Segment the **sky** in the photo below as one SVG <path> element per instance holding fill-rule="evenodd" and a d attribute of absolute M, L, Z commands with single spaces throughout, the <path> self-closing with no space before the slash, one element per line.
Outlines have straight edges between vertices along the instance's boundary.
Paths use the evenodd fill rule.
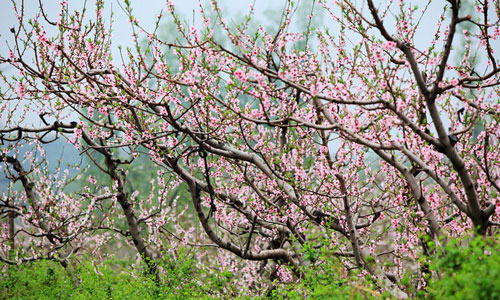
<path fill-rule="evenodd" d="M 128 22 L 128 17 L 120 6 L 124 0 L 105 0 L 105 11 L 104 15 L 108 21 L 113 10 L 113 55 L 115 59 L 120 57 L 118 48 L 119 44 L 125 47 L 133 45 L 131 26 Z M 14 39 L 10 29 L 17 26 L 17 21 L 11 0 L 0 0 L 0 53 L 5 56 L 8 52 L 8 48 L 14 46 Z M 155 23 L 155 18 L 165 6 L 165 0 L 131 0 L 131 5 L 135 17 L 146 30 L 153 30 Z M 70 144 L 61 139 L 56 142 L 44 146 L 49 161 L 58 160 L 63 154 L 65 162 L 76 165 L 80 160 L 79 152 Z M 183 18 L 187 19 L 191 25 L 193 21 L 193 14 L 195 24 L 199 24 L 199 9 L 197 0 L 173 0 L 177 9 L 177 13 Z M 221 8 L 229 16 L 236 18 L 249 10 L 249 4 L 253 2 L 248 0 L 232 0 L 230 5 L 221 2 Z M 58 17 L 60 0 L 40 0 L 50 20 L 56 21 Z M 259 16 L 266 17 L 265 10 L 276 9 L 282 1 L 270 1 L 256 0 L 256 11 Z M 36 16 L 39 10 L 39 0 L 24 0 L 25 20 Z M 31 115 L 22 124 L 29 126 L 35 126 L 42 125 L 38 115 Z M 68 5 L 71 11 L 82 9 L 84 1 L 78 0 L 69 0 Z M 8 182 L 0 166 L 0 194 L 6 189 Z M 88 16 L 93 16 L 95 0 L 87 0 Z M 0 126 L 4 126 L 5 122 L 1 117 L 6 115 L 0 113 Z M 49 34 L 56 31 L 50 26 L 46 28 Z M 0 70 L 8 74 L 14 70 L 8 69 Z M 22 0 L 14 0 L 16 4 L 21 4 Z M 21 155 L 27 149 L 21 151 Z M 52 167 L 56 165 L 51 162 Z"/>
<path fill-rule="evenodd" d="M 250 4 L 254 3 L 256 21 L 265 25 L 276 24 L 279 19 L 281 10 L 285 4 L 286 0 L 217 0 L 222 9 L 226 20 L 242 20 L 242 16 L 249 11 Z M 133 45 L 131 35 L 132 31 L 126 14 L 121 7 L 125 0 L 104 0 L 106 21 L 110 19 L 111 10 L 113 14 L 113 57 L 120 57 L 117 45 L 128 46 Z M 165 12 L 165 0 L 130 0 L 134 15 L 141 25 L 147 30 L 153 30 L 156 17 L 163 8 Z M 432 1 L 432 2 L 415 37 L 415 43 L 419 46 L 426 46 L 433 37 L 433 33 L 436 27 L 436 21 L 446 2 L 445 0 Z M 13 10 L 11 0 L 0 0 L 1 4 L 0 8 L 0 53 L 5 54 L 8 45 L 13 45 L 13 34 L 8 30 L 16 25 L 17 21 Z M 26 17 L 30 18 L 35 16 L 39 9 L 40 1 L 51 20 L 57 20 L 60 0 L 24 0 Z M 198 0 L 171 0 L 175 5 L 179 14 L 191 25 L 194 21 L 195 25 L 200 25 Z M 68 0 L 70 10 L 81 10 L 85 2 L 89 11 L 88 15 L 92 16 L 95 0 Z M 322 26 L 329 27 L 331 31 L 334 24 L 329 17 L 318 19 Z M 304 11 L 308 11 L 313 0 L 294 0 L 305 7 Z M 426 1 L 407 1 L 413 4 L 425 5 Z M 387 28 L 394 29 L 394 24 L 385 19 Z M 304 23 L 303 17 L 297 18 L 296 14 L 295 22 Z M 19 4 L 23 0 L 12 0 Z M 209 0 L 200 0 L 204 3 L 208 3 Z M 206 8 L 210 4 L 203 4 Z M 50 27 L 48 31 L 50 35 Z"/>
<path fill-rule="evenodd" d="M 249 5 L 255 3 L 255 17 L 257 22 L 269 25 L 279 20 L 281 10 L 285 3 L 285 0 L 219 0 L 225 19 L 229 20 L 233 19 L 237 23 L 242 20 L 242 16 L 249 11 Z M 115 60 L 121 56 L 117 46 L 133 46 L 132 31 L 126 14 L 120 6 L 124 0 L 105 0 L 105 17 L 108 21 L 113 10 L 113 40 L 112 53 Z M 147 30 L 153 30 L 156 17 L 165 6 L 165 0 L 130 0 L 134 15 L 141 25 Z M 8 47 L 13 45 L 13 35 L 9 28 L 16 26 L 17 21 L 10 0 L 0 0 L 0 54 L 6 55 Z M 445 0 L 434 1 L 416 35 L 415 41 L 417 45 L 427 45 L 432 38 L 436 25 L 436 18 L 442 11 Z M 200 24 L 198 0 L 172 0 L 175 4 L 177 11 L 190 25 L 194 22 L 196 26 Z M 57 20 L 60 0 L 40 0 L 50 20 Z M 26 18 L 33 18 L 39 9 L 39 0 L 24 0 Z M 79 0 L 68 0 L 70 10 L 81 10 L 85 1 Z M 91 17 L 95 0 L 86 0 L 89 11 Z M 40 122 L 38 116 L 33 116 L 29 119 L 36 127 Z M 312 0 L 302 0 L 302 4 L 309 6 Z M 330 26 L 332 22 L 325 18 L 324 26 Z M 387 27 L 392 31 L 394 27 L 387 21 Z M 414 3 L 424 3 L 427 1 L 410 1 Z M 4 120 L 0 120 L 0 126 L 4 125 Z M 8 68 L 0 71 L 8 73 Z M 19 4 L 22 0 L 13 0 Z M 304 22 L 303 18 L 297 21 Z M 48 28 L 49 35 L 52 32 Z"/>
<path fill-rule="evenodd" d="M 256 20 L 265 24 L 270 25 L 273 19 L 278 21 L 283 7 L 286 1 L 282 0 L 277 1 L 255 0 L 219 0 L 219 4 L 227 21 L 233 20 L 237 23 L 242 20 L 244 15 L 250 10 L 250 4 L 254 3 Z M 122 49 L 133 46 L 132 29 L 126 13 L 123 8 L 123 0 L 104 0 L 104 18 L 108 24 L 113 11 L 112 54 L 117 66 L 121 65 L 121 57 L 127 57 L 120 53 L 119 46 L 123 46 Z M 19 9 L 23 0 L 0 0 L 1 5 L 0 14 L 0 54 L 8 57 L 8 49 L 14 46 L 14 35 L 10 32 L 10 28 L 16 27 L 18 23 L 13 7 L 15 2 Z M 162 11 L 167 15 L 165 0 L 130 0 L 134 16 L 142 27 L 151 32 L 154 28 L 157 15 Z M 39 11 L 40 2 L 50 21 L 57 21 L 60 8 L 60 0 L 24 0 L 24 22 L 36 16 Z M 197 27 L 201 25 L 198 0 L 172 0 L 175 5 L 177 14 L 190 25 L 194 23 Z M 87 15 L 91 19 L 94 15 L 96 0 L 68 0 L 69 11 L 81 11 L 86 1 Z M 41 121 L 37 115 L 27 117 L 23 124 L 35 126 L 40 125 Z M 49 35 L 58 33 L 56 26 L 44 26 Z M 162 23 L 163 32 L 168 35 L 168 29 L 175 30 L 173 26 L 166 26 L 167 20 Z M 16 70 L 11 67 L 2 67 L 1 71 L 8 75 Z M 310 0 L 302 0 L 305 6 L 309 6 Z M 6 122 L 0 118 L 0 127 Z M 25 57 L 29 60 L 31 56 L 28 52 Z M 208 3 L 207 0 L 202 0 L 203 3 Z M 209 3 L 203 6 L 209 8 Z"/>
<path fill-rule="evenodd" d="M 276 23 L 279 19 L 280 13 L 285 4 L 286 0 L 217 0 L 223 11 L 225 20 L 242 20 L 242 16 L 249 11 L 250 4 L 254 3 L 256 21 L 265 25 Z M 111 12 L 113 10 L 113 57 L 119 57 L 118 45 L 129 46 L 133 45 L 131 35 L 132 31 L 126 14 L 122 8 L 124 0 L 105 0 L 105 19 L 109 21 Z M 165 0 L 130 0 L 134 15 L 141 25 L 147 30 L 153 30 L 156 17 L 162 9 L 166 12 Z M 436 27 L 437 16 L 441 13 L 446 0 L 433 1 L 425 17 L 415 38 L 415 44 L 425 46 L 433 37 L 433 33 Z M 13 34 L 8 30 L 16 25 L 17 21 L 13 12 L 11 0 L 1 0 L 0 15 L 0 52 L 4 54 L 7 46 L 13 44 Z M 25 14 L 28 18 L 34 17 L 38 10 L 41 2 L 50 19 L 57 20 L 60 0 L 24 0 Z M 175 4 L 177 11 L 183 19 L 186 19 L 189 24 L 200 25 L 198 0 L 170 0 Z M 68 0 L 70 10 L 81 10 L 87 1 L 88 15 L 92 16 L 95 0 Z M 309 0 L 296 0 L 307 12 L 313 1 Z M 323 26 L 332 28 L 334 23 L 327 17 L 318 20 Z M 407 1 L 423 6 L 427 1 Z M 394 29 L 393 22 L 386 22 L 386 26 L 390 29 Z M 296 23 L 304 23 L 304 18 L 296 17 Z M 204 7 L 209 7 L 208 0 L 202 0 Z M 12 0 L 19 4 L 23 0 Z M 323 10 L 316 10 L 322 13 Z M 50 35 L 50 28 L 47 29 Z M 315 18 L 319 17 L 317 13 Z"/>
<path fill-rule="evenodd" d="M 115 60 L 121 59 L 119 46 L 123 46 L 123 50 L 128 46 L 133 46 L 132 33 L 132 28 L 128 21 L 128 17 L 123 9 L 123 0 L 105 0 L 104 9 L 105 7 L 104 17 L 109 23 L 111 12 L 113 13 L 112 54 Z M 11 0 L 0 0 L 0 53 L 4 56 L 8 56 L 8 49 L 13 47 L 14 43 L 14 35 L 10 32 L 10 28 L 17 26 L 17 21 Z M 149 0 L 145 1 L 131 0 L 131 5 L 135 18 L 138 19 L 142 27 L 149 31 L 154 29 L 156 17 L 163 9 L 165 13 L 165 0 Z M 41 2 L 49 19 L 53 21 L 57 20 L 60 9 L 60 0 L 24 0 L 25 21 L 36 16 Z M 195 24 L 200 24 L 199 17 L 199 13 L 198 0 L 173 0 L 176 6 L 177 12 L 183 19 L 187 19 L 190 25 L 193 23 L 193 15 Z M 233 17 L 236 18 L 249 10 L 249 4 L 253 2 L 248 0 L 232 0 L 231 5 L 227 5 L 228 1 L 220 1 L 224 12 L 229 15 L 228 19 Z M 87 2 L 87 16 L 93 17 L 95 8 L 95 0 L 81 1 L 83 0 L 69 0 L 68 4 L 70 11 L 76 10 L 81 11 L 84 6 L 84 2 Z M 271 6 L 277 7 L 281 1 L 274 1 L 270 2 L 261 0 L 256 0 L 256 6 L 259 16 L 265 16 L 264 11 L 270 8 L 269 2 L 275 4 Z M 46 26 L 45 28 L 49 35 L 57 30 L 54 26 Z M 7 67 L 0 70 L 6 74 L 14 71 L 12 68 Z M 21 0 L 13 0 L 20 8 Z M 35 122 L 39 122 L 38 117 L 31 117 Z M 117 65 L 121 65 L 121 61 L 116 61 Z M 6 121 L 0 120 L 0 126 Z M 26 55 L 29 59 L 30 54 Z"/>
<path fill-rule="evenodd" d="M 123 0 L 105 0 L 105 18 L 109 20 L 110 13 L 113 11 L 114 28 L 113 35 L 113 40 L 116 52 L 117 45 L 132 45 L 131 32 L 131 28 L 126 14 L 120 6 L 123 4 Z M 154 27 L 155 18 L 165 6 L 165 0 L 131 0 L 131 7 L 136 18 L 143 27 L 147 30 L 152 30 Z M 17 21 L 13 10 L 11 1 L 7 0 L 0 0 L 2 2 L 0 12 L 0 48 L 4 50 L 8 43 L 12 46 L 12 35 L 9 30 L 16 25 Z M 193 14 L 195 23 L 199 24 L 199 13 L 198 0 L 173 0 L 179 14 L 191 24 L 193 21 Z M 231 1 L 219 1 L 224 12 L 234 18 L 236 18 L 249 10 L 249 5 L 255 1 L 251 0 L 233 0 Z M 263 17 L 264 21 L 267 17 L 264 11 L 275 10 L 282 5 L 285 1 L 274 1 L 256 0 L 255 5 L 258 17 Z M 60 0 L 40 0 L 50 19 L 56 20 L 59 12 L 59 4 Z M 27 17 L 34 17 L 39 9 L 39 0 L 24 0 L 25 4 L 25 12 Z M 68 3 L 70 10 L 82 10 L 84 1 L 69 0 Z M 93 9 L 94 0 L 89 0 L 86 7 Z M 14 0 L 15 3 L 21 3 L 21 0 Z"/>
<path fill-rule="evenodd" d="M 256 11 L 255 16 L 256 22 L 266 24 L 271 28 L 277 27 L 268 25 L 278 23 L 281 11 L 286 2 L 285 0 L 218 0 L 219 4 L 223 11 L 224 19 L 233 20 L 237 23 L 242 20 L 243 15 L 249 11 L 249 7 L 253 2 Z M 124 46 L 133 46 L 132 31 L 128 18 L 122 7 L 124 0 L 104 0 L 105 11 L 104 16 L 109 21 L 112 10 L 113 12 L 112 54 L 115 60 L 120 59 L 119 45 Z M 157 14 L 166 8 L 165 4 L 166 0 L 130 0 L 134 15 L 144 29 L 149 31 L 153 30 Z M 0 15 L 0 53 L 6 57 L 8 47 L 14 44 L 13 34 L 10 32 L 10 28 L 16 26 L 17 21 L 10 0 L 1 0 Z M 415 45 L 425 47 L 433 37 L 433 32 L 435 31 L 437 18 L 442 11 L 445 0 L 433 1 L 425 16 L 415 37 Z M 25 18 L 33 18 L 39 10 L 40 1 L 51 20 L 57 20 L 60 0 L 24 0 Z M 175 4 L 178 14 L 190 24 L 200 26 L 198 0 L 171 0 Z M 92 16 L 95 0 L 68 0 L 70 11 L 82 9 L 85 2 L 87 2 L 88 16 Z M 325 27 L 329 27 L 331 32 L 335 30 L 332 22 L 328 17 L 320 18 L 318 22 Z M 312 0 L 297 0 L 305 7 L 304 12 L 309 10 Z M 304 23 L 304 13 L 295 15 L 297 23 Z M 384 20 L 390 32 L 394 32 L 394 24 L 388 20 Z M 427 1 L 409 1 L 409 2 L 422 5 Z M 55 28 L 50 26 L 46 28 L 49 33 L 54 32 Z M 12 71 L 7 68 L 0 70 L 8 74 Z M 35 122 L 40 122 L 37 116 L 31 118 Z M 12 0 L 19 5 L 23 0 Z M 4 124 L 4 120 L 0 120 L 0 126 Z M 122 63 L 116 60 L 118 66 Z M 206 4 L 208 0 L 201 0 Z M 209 7 L 208 3 L 203 6 Z"/>

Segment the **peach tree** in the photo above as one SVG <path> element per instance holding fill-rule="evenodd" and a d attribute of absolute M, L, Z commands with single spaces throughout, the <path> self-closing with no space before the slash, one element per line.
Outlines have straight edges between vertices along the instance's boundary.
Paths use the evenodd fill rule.
<path fill-rule="evenodd" d="M 103 15 L 104 2 L 98 0 L 94 16 L 88 17 L 85 11 L 69 11 L 66 1 L 62 1 L 59 18 L 52 20 L 42 8 L 35 18 L 25 19 L 21 4 L 14 7 L 19 23 L 11 29 L 14 42 L 3 52 L 0 61 L 16 70 L 15 76 L 3 75 L 1 107 L 3 123 L 1 130 L 3 171 L 14 181 L 21 181 L 23 189 L 2 196 L 3 242 L 23 236 L 42 247 L 30 250 L 37 255 L 67 256 L 86 244 L 96 247 L 117 233 L 130 241 L 155 273 L 154 259 L 159 255 L 159 245 L 169 236 L 194 247 L 207 240 L 218 249 L 218 261 L 229 270 L 241 269 L 243 281 L 253 281 L 265 272 L 286 282 L 302 276 L 301 266 L 322 263 L 303 251 L 325 246 L 348 270 L 361 269 L 361 274 L 375 278 L 396 295 L 404 298 L 407 287 L 398 281 L 410 271 L 416 287 L 425 287 L 430 269 L 418 260 L 429 253 L 429 241 L 439 247 L 454 237 L 497 234 L 500 223 L 499 62 L 495 50 L 500 34 L 498 1 L 427 1 L 419 6 L 401 1 L 315 1 L 304 28 L 295 29 L 296 2 L 286 1 L 279 25 L 271 29 L 252 25 L 255 13 L 253 5 L 242 24 L 229 23 L 215 0 L 199 9 L 200 26 L 194 26 L 179 18 L 174 3 L 168 0 L 165 6 L 170 22 L 175 24 L 180 36 L 174 40 L 162 39 L 157 31 L 164 14 L 157 16 L 156 29 L 148 32 L 134 16 L 128 0 L 123 5 L 133 29 L 134 45 L 117 57 L 112 56 L 112 28 Z M 90 178 L 82 191 L 65 193 L 54 176 L 45 175 L 34 156 L 19 157 L 18 147 L 26 143 L 41 145 L 63 137 L 109 177 L 112 183 L 104 188 Z M 127 168 L 139 155 L 147 155 L 160 169 L 154 177 L 145 179 L 157 183 L 148 196 L 127 192 Z M 182 184 L 188 187 L 197 222 L 182 221 L 169 207 L 167 194 Z M 42 126 L 23 125 L 28 115 L 39 116 Z M 314 23 L 314 13 L 320 9 L 326 17 L 321 26 Z M 113 223 L 124 216 L 127 227 L 123 230 L 114 227 Z M 8 262 L 9 244 L 2 242 L 3 260 Z M 17 254 L 17 259 L 29 259 L 27 246 Z M 249 262 L 239 266 L 234 257 Z M 195 229 L 201 225 L 202 235 Z"/>

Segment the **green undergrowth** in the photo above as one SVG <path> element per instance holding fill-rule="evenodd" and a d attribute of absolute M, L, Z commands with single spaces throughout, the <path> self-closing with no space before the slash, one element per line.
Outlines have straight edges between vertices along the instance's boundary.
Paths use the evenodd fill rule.
<path fill-rule="evenodd" d="M 394 299 L 386 292 L 382 292 L 377 288 L 378 284 L 367 276 L 363 277 L 354 272 L 347 276 L 338 260 L 326 249 L 305 248 L 303 256 L 308 266 L 301 269 L 303 277 L 300 281 L 286 284 L 275 281 L 258 290 L 235 284 L 238 276 L 229 272 L 210 272 L 199 267 L 193 255 L 185 251 L 179 251 L 175 258 L 171 255 L 166 254 L 164 259 L 157 262 L 162 275 L 160 282 L 146 272 L 144 266 L 134 266 L 128 261 L 107 260 L 100 264 L 92 263 L 90 259 L 74 261 L 66 269 L 56 262 L 44 260 L 16 266 L 0 265 L 0 299 L 138 299 L 142 300 L 155 299 L 288 299 L 353 299 L 357 300 L 372 299 Z M 500 299 L 500 244 L 498 239 L 478 239 L 466 242 L 452 241 L 434 258 L 431 267 L 432 278 L 427 278 L 429 285 L 426 290 L 418 291 L 415 297 L 421 299 Z"/>
<path fill-rule="evenodd" d="M 220 299 L 223 292 L 226 292 L 226 284 L 231 277 L 223 272 L 210 275 L 196 267 L 195 261 L 187 257 L 182 257 L 177 260 L 166 260 L 158 262 L 158 266 L 162 271 L 160 284 L 155 277 L 146 272 L 144 266 L 132 267 L 129 262 L 124 261 L 108 260 L 103 263 L 96 265 L 87 260 L 66 268 L 55 262 L 46 260 L 37 261 L 26 265 L 4 267 L 5 271 L 0 276 L 0 299 L 41 299 L 45 300 L 64 299 L 135 299 L 139 300 L 160 299 Z"/>
<path fill-rule="evenodd" d="M 167 260 L 157 263 L 163 271 L 160 284 L 142 268 L 132 269 L 126 262 L 110 260 L 97 266 L 93 265 L 90 261 L 81 262 L 65 269 L 58 263 L 46 260 L 41 260 L 28 264 L 16 266 L 2 266 L 5 271 L 0 274 L 0 299 L 42 299 L 46 300 L 61 299 L 136 299 L 140 300 L 155 299 L 302 299 L 307 295 L 311 299 L 379 299 L 378 294 L 370 289 L 353 283 L 346 279 L 340 279 L 338 268 L 328 268 L 320 271 L 306 270 L 305 277 L 300 283 L 286 284 L 278 283 L 272 288 L 266 288 L 260 291 L 252 290 L 237 286 L 234 281 L 235 275 L 229 272 L 209 273 L 197 267 L 194 259 L 187 257 L 175 260 Z"/>
<path fill-rule="evenodd" d="M 428 291 L 421 299 L 437 299 L 470 300 L 474 299 L 491 300 L 495 300 L 500 299 L 500 236 L 498 236 L 491 238 L 476 238 L 469 241 L 467 246 L 459 246 L 464 243 L 457 240 L 450 241 L 446 246 L 440 258 L 431 266 L 431 270 L 437 274 L 430 282 Z"/>

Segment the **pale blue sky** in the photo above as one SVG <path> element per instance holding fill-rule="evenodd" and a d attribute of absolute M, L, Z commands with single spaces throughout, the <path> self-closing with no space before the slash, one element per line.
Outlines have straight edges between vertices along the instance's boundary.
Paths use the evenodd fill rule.
<path fill-rule="evenodd" d="M 113 39 L 115 52 L 118 45 L 128 46 L 132 45 L 131 32 L 131 27 L 125 13 L 119 5 L 124 2 L 121 0 L 105 0 L 105 18 L 109 20 L 111 9 L 114 13 Z M 145 1 L 131 0 L 131 4 L 135 16 L 143 27 L 149 30 L 153 29 L 155 20 L 160 11 L 165 8 L 165 0 L 149 0 Z M 7 41 L 11 46 L 13 43 L 13 37 L 9 30 L 12 27 L 16 25 L 17 21 L 13 10 L 11 1 L 7 0 L 0 0 L 2 2 L 0 12 L 0 51 L 4 54 L 6 53 Z M 250 0 L 234 0 L 230 1 L 219 1 L 227 19 L 236 18 L 249 11 L 249 5 L 255 1 Z M 194 9 L 194 20 L 199 25 L 199 13 L 198 0 L 173 0 L 178 11 L 183 18 L 187 19 L 192 25 Z M 279 13 L 279 7 L 283 5 L 284 1 L 276 1 L 256 0 L 255 5 L 258 17 L 264 22 L 268 21 L 268 14 L 263 13 L 271 8 Z M 51 20 L 56 20 L 59 9 L 59 0 L 41 0 L 44 8 Z M 30 18 L 34 17 L 38 10 L 39 4 L 39 0 L 25 0 L 25 13 L 26 17 Z M 84 1 L 68 0 L 70 10 L 80 10 L 83 6 Z M 88 16 L 91 18 L 95 0 L 89 0 L 87 4 L 89 11 Z M 15 0 L 16 3 L 21 3 L 21 0 Z M 275 18 L 279 18 L 278 14 Z M 48 31 L 50 34 L 50 27 Z"/>
<path fill-rule="evenodd" d="M 105 0 L 105 17 L 109 21 L 110 11 L 114 10 L 113 43 L 113 55 L 116 60 L 119 56 L 118 45 L 127 46 L 132 46 L 131 28 L 126 15 L 117 3 L 123 3 L 123 0 Z M 156 16 L 164 6 L 165 0 L 130 0 L 135 16 L 141 25 L 148 30 L 153 29 Z M 0 53 L 5 56 L 7 52 L 7 43 L 12 46 L 14 41 L 9 29 L 17 24 L 10 0 L 0 0 Z M 415 38 L 416 46 L 424 48 L 433 37 L 433 33 L 436 27 L 437 16 L 441 13 L 445 0 L 433 1 Z M 257 22 L 269 25 L 279 20 L 281 10 L 286 0 L 255 0 L 256 16 Z M 241 16 L 249 11 L 249 6 L 254 0 L 218 0 L 224 12 L 224 16 L 226 20 L 234 19 L 241 20 Z M 172 0 L 176 5 L 180 14 L 192 25 L 194 9 L 194 20 L 196 25 L 200 25 L 199 16 L 198 0 Z M 41 0 L 50 19 L 56 20 L 59 9 L 59 0 Z M 38 10 L 39 0 L 24 0 L 25 6 L 26 18 L 33 18 Z M 84 0 L 69 0 L 69 6 L 71 10 L 81 10 Z M 318 21 L 325 27 L 330 27 L 330 32 L 334 31 L 333 22 L 326 16 L 323 21 Z M 41 122 L 36 114 L 25 122 L 33 122 L 35 126 Z M 89 16 L 91 18 L 95 0 L 88 0 Z M 394 23 L 386 19 L 386 24 L 391 33 L 394 29 Z M 304 22 L 303 14 L 298 14 L 296 20 L 299 24 Z M 302 4 L 310 8 L 312 0 L 301 0 Z M 419 3 L 421 5 L 427 1 L 414 0 L 405 2 Z M 0 119 L 0 126 L 4 124 L 4 120 Z M 13 0 L 17 3 L 21 3 L 21 0 Z M 500 41 L 496 41 L 495 46 L 499 45 Z M 8 68 L 1 71 L 8 73 Z M 48 29 L 50 35 L 51 30 Z"/>

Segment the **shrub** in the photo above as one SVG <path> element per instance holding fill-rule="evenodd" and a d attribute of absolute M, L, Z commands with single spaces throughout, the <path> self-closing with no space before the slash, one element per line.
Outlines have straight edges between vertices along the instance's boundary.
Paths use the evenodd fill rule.
<path fill-rule="evenodd" d="M 467 246 L 460 246 L 460 241 L 456 240 L 450 241 L 445 248 L 445 255 L 432 266 L 433 270 L 438 273 L 440 278 L 431 281 L 429 287 L 429 295 L 425 298 L 442 299 L 480 299 L 485 300 L 492 299 L 500 299 L 500 245 L 498 236 L 493 239 L 489 239 L 477 237 L 469 242 Z"/>
<path fill-rule="evenodd" d="M 88 262 L 66 269 L 53 261 L 41 260 L 26 265 L 10 266 L 0 277 L 0 291 L 3 299 L 45 299 L 49 300 L 62 299 L 153 299 L 151 289 L 154 285 L 153 281 L 143 276 L 136 277 L 132 274 L 113 269 L 110 262 L 97 269 Z"/>

